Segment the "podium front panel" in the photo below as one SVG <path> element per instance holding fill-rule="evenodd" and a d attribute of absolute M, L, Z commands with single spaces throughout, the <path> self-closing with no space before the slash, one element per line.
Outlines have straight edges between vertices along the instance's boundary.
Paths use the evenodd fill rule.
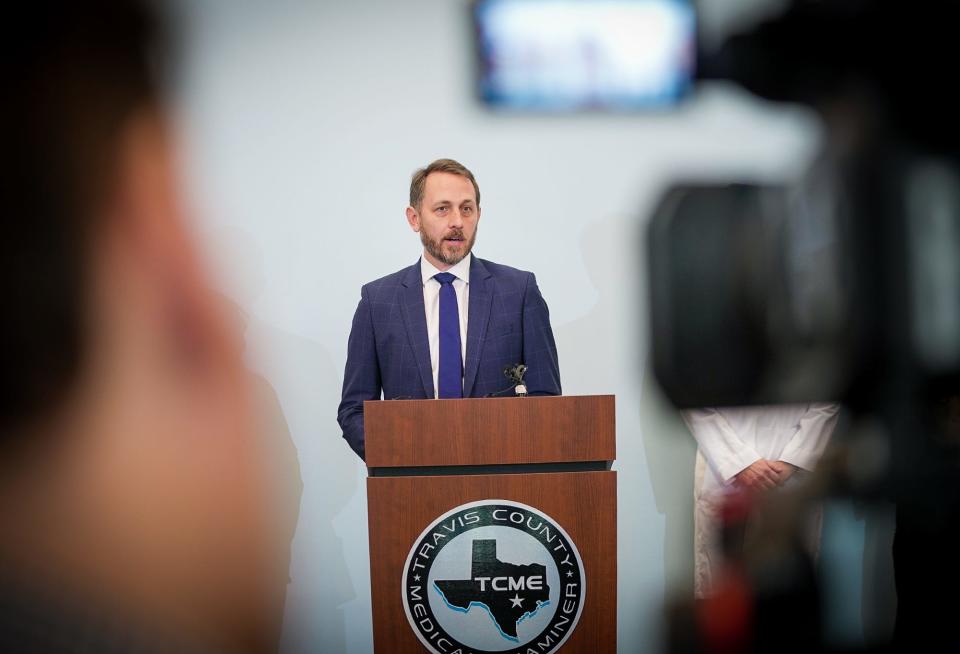
<path fill-rule="evenodd" d="M 456 652 L 458 641 L 469 651 L 604 653 L 616 652 L 617 583 L 616 476 L 615 471 L 485 475 L 369 477 L 367 481 L 372 595 L 375 652 L 384 653 Z"/>

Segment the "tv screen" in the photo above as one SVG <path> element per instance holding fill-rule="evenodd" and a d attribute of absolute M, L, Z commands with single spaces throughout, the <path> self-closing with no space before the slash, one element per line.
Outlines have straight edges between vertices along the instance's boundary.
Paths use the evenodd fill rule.
<path fill-rule="evenodd" d="M 480 67 L 479 90 L 483 102 L 498 108 L 549 112 L 649 109 L 673 105 L 689 91 L 694 73 L 696 30 L 695 9 L 689 0 L 477 0 L 473 6 Z"/>

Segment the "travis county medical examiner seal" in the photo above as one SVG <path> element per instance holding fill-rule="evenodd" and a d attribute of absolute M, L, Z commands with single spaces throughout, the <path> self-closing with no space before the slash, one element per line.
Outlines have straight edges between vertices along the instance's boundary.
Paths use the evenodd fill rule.
<path fill-rule="evenodd" d="M 542 512 L 530 506 L 506 500 L 486 500 L 460 505 L 434 520 L 413 543 L 404 567 L 402 580 L 404 609 L 411 627 L 427 649 L 438 654 L 476 654 L 505 651 L 510 654 L 546 654 L 558 650 L 574 630 L 582 612 L 586 582 L 582 561 L 576 546 L 562 527 Z"/>

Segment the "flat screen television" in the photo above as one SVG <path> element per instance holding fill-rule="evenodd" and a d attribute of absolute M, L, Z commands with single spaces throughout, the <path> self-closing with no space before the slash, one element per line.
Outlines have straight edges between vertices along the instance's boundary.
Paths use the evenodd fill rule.
<path fill-rule="evenodd" d="M 689 92 L 694 75 L 696 32 L 695 8 L 690 0 L 476 0 L 472 6 L 479 65 L 479 96 L 485 104 L 496 108 L 531 112 L 625 111 L 671 107 Z"/>

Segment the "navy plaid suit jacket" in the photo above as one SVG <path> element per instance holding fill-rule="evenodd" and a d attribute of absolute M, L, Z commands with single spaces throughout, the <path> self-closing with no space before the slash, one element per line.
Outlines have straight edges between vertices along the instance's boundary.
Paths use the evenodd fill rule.
<path fill-rule="evenodd" d="M 435 398 L 419 259 L 414 265 L 363 286 L 351 328 L 338 421 L 343 431 L 343 436 L 358 455 L 364 457 L 363 402 L 367 400 Z M 529 367 L 525 381 L 530 395 L 561 395 L 561 387 L 557 351 L 546 304 L 531 273 L 479 259 L 474 256 L 471 263 L 467 339 L 464 374 L 464 397 L 481 397 L 504 390 L 510 384 L 503 371 L 508 364 L 523 363 Z"/>

